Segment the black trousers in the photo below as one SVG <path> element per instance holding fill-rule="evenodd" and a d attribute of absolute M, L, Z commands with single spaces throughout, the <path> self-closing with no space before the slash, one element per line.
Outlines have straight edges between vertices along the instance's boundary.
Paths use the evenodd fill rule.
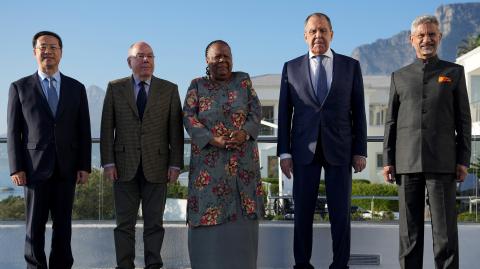
<path fill-rule="evenodd" d="M 403 174 L 397 176 L 397 183 L 399 186 L 399 202 L 400 214 L 399 257 L 401 268 L 408 269 L 419 269 L 423 268 L 424 226 L 425 188 L 427 192 L 431 218 L 435 267 L 441 269 L 452 268 L 459 268 L 458 239 L 456 204 L 456 183 L 454 174 L 437 174 L 417 173 L 415 174 Z"/>
<path fill-rule="evenodd" d="M 348 263 L 350 255 L 350 240 L 351 236 L 350 219 L 351 193 L 351 165 L 339 166 L 334 166 L 327 163 L 323 157 L 321 148 L 317 147 L 315 157 L 313 162 L 307 165 L 299 165 L 294 163 L 293 195 L 294 199 L 294 247 L 295 269 L 314 268 L 310 263 L 312 248 L 313 219 L 318 192 L 321 170 L 323 168 L 325 172 L 326 193 L 328 206 L 328 210 L 331 226 L 333 260 L 329 268 L 332 269 L 341 269 L 348 268 Z"/>
<path fill-rule="evenodd" d="M 31 185 L 24 187 L 26 211 L 26 227 L 25 258 L 28 269 L 68 269 L 72 267 L 74 261 L 71 248 L 71 220 L 75 189 L 75 178 L 66 179 L 61 177 L 56 165 L 53 175 L 47 180 Z M 45 227 L 50 214 L 52 222 L 52 230 L 51 249 L 49 258 L 48 267 L 44 250 L 45 246 Z"/>
<path fill-rule="evenodd" d="M 158 269 L 164 265 L 160 254 L 164 236 L 163 217 L 166 199 L 167 184 L 153 183 L 146 181 L 143 171 L 140 164 L 136 176 L 131 181 L 118 181 L 114 183 L 114 194 L 116 218 L 116 227 L 114 230 L 114 235 L 117 264 L 117 268 L 126 269 L 131 269 L 135 268 L 134 262 L 135 258 L 135 229 L 140 201 L 142 204 L 142 209 L 144 224 L 143 238 L 144 246 L 145 269 Z"/>

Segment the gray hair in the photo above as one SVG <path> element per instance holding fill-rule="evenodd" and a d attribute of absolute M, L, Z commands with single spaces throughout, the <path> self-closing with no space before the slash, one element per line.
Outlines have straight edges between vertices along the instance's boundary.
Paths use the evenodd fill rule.
<path fill-rule="evenodd" d="M 439 22 L 437 18 L 435 16 L 431 15 L 422 15 L 415 18 L 411 25 L 411 34 L 413 34 L 418 26 L 422 24 L 425 24 L 430 23 L 436 25 L 437 27 L 439 26 Z"/>
<path fill-rule="evenodd" d="M 308 15 L 304 22 L 304 26 L 305 28 L 308 22 L 311 17 L 317 17 L 322 18 L 322 17 L 326 19 L 329 25 L 330 31 L 332 31 L 332 26 L 330 18 L 325 14 L 324 13 L 316 12 L 317 13 L 313 13 L 309 15 Z"/>

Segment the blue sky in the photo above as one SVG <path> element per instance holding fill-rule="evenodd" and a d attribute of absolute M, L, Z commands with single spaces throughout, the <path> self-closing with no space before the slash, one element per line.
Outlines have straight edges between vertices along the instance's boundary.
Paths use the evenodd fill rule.
<path fill-rule="evenodd" d="M 410 0 L 399 1 L 377 0 L 316 0 L 253 0 L 231 1 L 224 0 L 182 1 L 153 0 L 149 1 L 98 0 L 68 1 L 32 1 L 16 0 L 2 3 L 0 22 L 0 35 L 4 49 L 0 56 L 0 115 L 0 134 L 4 134 L 6 129 L 6 110 L 9 84 L 13 81 L 36 72 L 36 62 L 32 55 L 31 39 L 33 34 L 41 30 L 51 30 L 61 35 L 64 45 L 60 71 L 79 80 L 87 86 L 94 85 L 106 88 L 108 81 L 131 74 L 126 62 L 127 48 L 136 41 L 143 40 L 151 44 L 156 55 L 156 66 L 155 75 L 178 84 L 182 100 L 192 78 L 204 75 L 205 65 L 204 48 L 213 39 L 224 39 L 231 45 L 234 59 L 234 69 L 248 72 L 252 76 L 280 72 L 284 62 L 308 51 L 303 39 L 303 21 L 308 14 L 319 11 L 330 15 L 333 25 L 334 37 L 331 47 L 339 53 L 350 55 L 355 47 L 383 38 L 387 38 L 403 30 L 407 30 L 415 17 L 422 14 L 433 14 L 438 6 L 459 1 Z"/>

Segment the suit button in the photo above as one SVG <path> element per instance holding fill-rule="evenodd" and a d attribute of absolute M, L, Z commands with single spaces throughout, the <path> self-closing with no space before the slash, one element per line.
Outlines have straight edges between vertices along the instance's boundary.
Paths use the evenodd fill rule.
<path fill-rule="evenodd" d="M 422 112 L 424 115 L 427 111 L 424 109 L 422 109 Z"/>
<path fill-rule="evenodd" d="M 422 98 L 423 96 L 423 99 L 425 99 L 427 98 L 427 95 L 423 94 Z"/>
<path fill-rule="evenodd" d="M 428 82 L 429 81 L 425 80 L 424 79 L 423 84 L 427 84 Z"/>
<path fill-rule="evenodd" d="M 139 147 L 137 147 L 137 150 L 140 151 L 142 149 Z"/>

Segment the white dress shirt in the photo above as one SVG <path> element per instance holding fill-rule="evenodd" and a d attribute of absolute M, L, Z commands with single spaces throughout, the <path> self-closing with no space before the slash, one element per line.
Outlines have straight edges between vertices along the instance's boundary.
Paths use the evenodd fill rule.
<path fill-rule="evenodd" d="M 333 76 L 333 58 L 334 56 L 332 51 L 329 47 L 328 50 L 322 55 L 326 56 L 323 59 L 322 63 L 324 66 L 326 72 L 327 80 L 327 85 L 328 91 L 330 90 Z M 310 76 L 313 87 L 315 94 L 316 94 L 315 88 L 317 83 L 316 83 L 318 79 L 318 60 L 316 56 L 310 51 L 309 52 Z M 289 153 L 282 153 L 284 154 L 280 154 L 280 160 L 285 159 L 292 158 L 291 154 Z"/>

